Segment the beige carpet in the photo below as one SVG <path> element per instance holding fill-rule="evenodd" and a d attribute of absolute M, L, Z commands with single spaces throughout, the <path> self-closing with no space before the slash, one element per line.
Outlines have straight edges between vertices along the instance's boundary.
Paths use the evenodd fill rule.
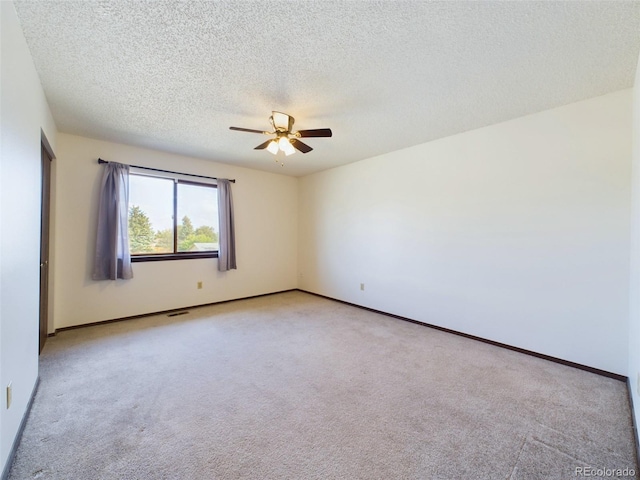
<path fill-rule="evenodd" d="M 187 315 L 170 318 L 162 315 L 62 332 L 48 341 L 41 359 L 41 383 L 9 478 L 13 479 L 417 479 L 575 479 L 576 468 L 637 469 L 626 385 L 622 382 L 299 292 L 286 293 L 194 309 Z"/>

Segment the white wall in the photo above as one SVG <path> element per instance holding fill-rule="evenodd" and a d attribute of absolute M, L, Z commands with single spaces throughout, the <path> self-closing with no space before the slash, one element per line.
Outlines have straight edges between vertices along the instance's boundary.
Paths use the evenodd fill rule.
<path fill-rule="evenodd" d="M 620 374 L 626 374 L 629 271 L 631 120 L 631 90 L 625 90 L 383 155 L 302 178 L 300 182 L 299 261 L 301 289 Z"/>
<path fill-rule="evenodd" d="M 3 1 L 0 5 L 1 67 L 1 84 L 0 227 L 0 399 L 0 470 L 4 468 L 38 375 L 39 286 L 41 163 L 40 155 L 41 127 L 55 151 L 57 132 L 12 3 Z M 10 408 L 6 408 L 6 387 L 11 381 L 13 388 L 13 402 Z"/>
<path fill-rule="evenodd" d="M 629 351 L 629 357 L 628 374 L 636 419 L 636 425 L 640 425 L 640 397 L 638 379 L 640 372 L 640 58 L 635 80 L 635 85 L 633 91 L 633 125 L 632 184 L 632 214 L 631 265 L 630 290 Z"/>
<path fill-rule="evenodd" d="M 297 288 L 297 178 L 289 177 L 215 163 L 208 161 L 90 139 L 61 133 L 58 138 L 56 191 L 54 323 L 57 328 L 245 297 Z M 94 249 L 99 183 L 103 167 L 97 164 L 98 157 L 108 160 L 181 172 L 237 179 L 232 188 L 235 212 L 238 270 L 221 273 L 217 271 L 217 259 L 199 259 L 137 263 L 133 263 L 134 275 L 133 280 L 91 281 L 91 272 Z M 196 289 L 198 280 L 203 282 L 203 290 Z"/>

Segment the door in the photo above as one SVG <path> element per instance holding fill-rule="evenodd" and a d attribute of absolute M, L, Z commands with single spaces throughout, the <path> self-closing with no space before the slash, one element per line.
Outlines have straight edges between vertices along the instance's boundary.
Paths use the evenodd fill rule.
<path fill-rule="evenodd" d="M 52 158 L 43 144 L 41 146 L 42 179 L 41 194 L 41 237 L 40 260 L 40 303 L 39 326 L 39 351 L 41 352 L 47 339 L 48 331 L 49 265 L 49 240 L 50 218 L 50 198 L 51 176 L 51 164 Z"/>

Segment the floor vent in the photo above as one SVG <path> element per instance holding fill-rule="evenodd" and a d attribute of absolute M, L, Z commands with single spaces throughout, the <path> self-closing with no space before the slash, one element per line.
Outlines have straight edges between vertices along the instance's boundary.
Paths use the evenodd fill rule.
<path fill-rule="evenodd" d="M 172 317 L 182 315 L 187 314 L 190 312 L 188 311 L 179 311 L 181 312 L 176 312 L 168 314 L 167 315 L 168 317 Z"/>

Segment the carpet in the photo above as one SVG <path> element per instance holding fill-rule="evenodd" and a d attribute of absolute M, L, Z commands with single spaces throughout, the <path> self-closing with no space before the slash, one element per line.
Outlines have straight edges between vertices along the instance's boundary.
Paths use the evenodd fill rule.
<path fill-rule="evenodd" d="M 41 382 L 8 478 L 13 479 L 506 479 L 575 478 L 576 467 L 637 469 L 627 391 L 624 382 L 296 291 L 191 309 L 188 314 L 174 317 L 159 315 L 65 331 L 48 340 L 40 360 Z"/>

